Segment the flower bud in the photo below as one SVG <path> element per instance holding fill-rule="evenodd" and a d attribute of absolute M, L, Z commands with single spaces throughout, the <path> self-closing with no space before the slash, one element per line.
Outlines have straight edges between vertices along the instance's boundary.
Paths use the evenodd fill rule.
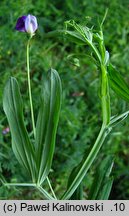
<path fill-rule="evenodd" d="M 18 18 L 15 29 L 22 32 L 26 32 L 30 34 L 31 36 L 32 37 L 37 29 L 38 28 L 37 19 L 35 16 L 31 15 L 26 15 L 28 16 L 23 16 Z"/>

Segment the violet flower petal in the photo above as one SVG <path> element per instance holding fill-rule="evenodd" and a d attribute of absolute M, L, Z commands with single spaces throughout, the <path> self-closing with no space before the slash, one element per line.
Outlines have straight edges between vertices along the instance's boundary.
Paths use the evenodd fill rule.
<path fill-rule="evenodd" d="M 16 24 L 15 29 L 18 31 L 22 32 L 26 32 L 25 25 L 25 21 L 27 17 L 28 16 L 21 16 L 23 17 L 19 17 Z"/>
<path fill-rule="evenodd" d="M 37 29 L 38 28 L 37 19 L 36 17 L 32 15 L 28 15 L 25 20 L 25 28 L 26 32 L 32 35 L 34 34 L 34 33 Z"/>

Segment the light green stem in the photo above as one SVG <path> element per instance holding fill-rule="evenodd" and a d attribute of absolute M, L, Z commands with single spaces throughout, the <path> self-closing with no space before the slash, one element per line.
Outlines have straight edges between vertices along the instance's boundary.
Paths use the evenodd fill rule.
<path fill-rule="evenodd" d="M 102 111 L 102 115 L 103 123 L 105 126 L 109 124 L 110 120 L 111 111 L 110 110 L 110 97 L 109 92 L 108 79 L 107 75 L 106 66 L 102 65 L 101 66 L 101 101 Z"/>
<path fill-rule="evenodd" d="M 44 189 L 40 186 L 37 186 L 37 184 L 29 183 L 4 183 L 4 186 L 11 187 L 33 187 L 40 191 L 45 197 L 46 198 L 50 200 L 54 200 L 55 198 L 54 196 L 54 198 Z"/>
<path fill-rule="evenodd" d="M 27 45 L 27 68 L 28 82 L 28 86 L 29 94 L 30 104 L 31 114 L 32 124 L 34 136 L 35 139 L 36 136 L 35 123 L 34 118 L 33 105 L 32 100 L 31 87 L 30 78 L 30 74 L 29 59 L 29 50 L 30 40 L 29 38 Z"/>
<path fill-rule="evenodd" d="M 37 185 L 33 183 L 4 183 L 4 186 L 14 186 L 27 187 L 33 187 Z"/>
<path fill-rule="evenodd" d="M 94 144 L 89 154 L 84 157 L 87 157 L 83 159 L 84 161 L 80 167 L 79 171 L 75 177 L 72 183 L 68 189 L 61 198 L 61 199 L 66 200 L 70 198 L 73 193 L 79 185 L 83 179 L 87 172 L 91 166 L 97 155 L 102 145 L 105 140 L 106 137 L 110 131 L 110 130 L 108 131 L 106 127 L 104 126 L 106 125 L 102 125 L 101 129 L 95 143 Z"/>
<path fill-rule="evenodd" d="M 30 102 L 31 114 L 32 124 L 34 136 L 35 139 L 36 137 L 36 131 L 34 117 L 33 105 L 32 98 L 31 87 L 30 78 L 30 74 L 29 59 L 29 51 L 30 41 L 31 37 L 28 41 L 27 46 L 27 70 L 28 80 L 28 84 L 29 96 Z M 55 199 L 57 199 L 53 189 L 52 188 L 49 178 L 47 176 L 47 181 L 51 191 Z M 40 190 L 41 192 L 41 187 Z"/>
<path fill-rule="evenodd" d="M 49 193 L 40 186 L 36 186 L 36 190 L 37 188 L 45 197 L 46 198 L 50 200 L 55 200 Z"/>
<path fill-rule="evenodd" d="M 100 64 L 101 62 L 101 57 L 97 49 L 93 43 L 89 43 L 89 45 L 92 49 L 94 53 L 97 58 L 97 59 L 99 62 Z"/>
<path fill-rule="evenodd" d="M 47 181 L 52 193 L 54 198 L 57 199 L 57 198 L 51 185 L 49 178 L 47 176 Z"/>
<path fill-rule="evenodd" d="M 103 124 L 105 124 L 105 126 L 109 124 L 110 120 L 111 113 L 110 102 L 109 86 L 108 81 L 107 71 L 107 67 L 104 62 L 105 62 L 105 51 L 106 51 L 104 43 L 104 39 L 103 34 L 102 27 L 101 25 L 100 31 L 101 39 L 99 43 L 99 47 L 101 56 L 100 71 L 101 69 L 101 96 L 102 112 Z M 106 14 L 105 15 L 106 17 Z"/>
<path fill-rule="evenodd" d="M 61 198 L 62 199 L 69 199 L 74 192 L 77 188 L 81 182 L 91 166 L 95 159 L 101 147 L 105 140 L 105 139 L 111 130 L 108 126 L 110 122 L 110 99 L 109 92 L 108 79 L 107 74 L 106 65 L 104 65 L 105 49 L 103 39 L 102 42 L 98 45 L 100 45 L 100 54 L 94 45 L 93 43 L 88 44 L 92 49 L 98 60 L 100 71 L 101 69 L 101 96 L 102 116 L 102 126 L 97 138 L 93 146 L 88 155 L 89 156 L 86 155 L 83 159 L 76 171 L 77 172 L 71 184 L 67 190 L 63 195 Z"/>

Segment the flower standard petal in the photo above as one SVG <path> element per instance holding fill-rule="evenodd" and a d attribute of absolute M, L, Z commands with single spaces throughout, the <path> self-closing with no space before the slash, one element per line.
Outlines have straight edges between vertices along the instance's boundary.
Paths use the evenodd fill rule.
<path fill-rule="evenodd" d="M 23 17 L 19 17 L 16 24 L 15 28 L 17 31 L 26 32 L 25 27 L 25 21 L 27 17 L 28 16 L 21 16 Z"/>
<path fill-rule="evenodd" d="M 25 28 L 26 32 L 32 35 L 33 36 L 35 31 L 37 30 L 38 26 L 36 17 L 32 15 L 28 15 L 25 20 Z"/>

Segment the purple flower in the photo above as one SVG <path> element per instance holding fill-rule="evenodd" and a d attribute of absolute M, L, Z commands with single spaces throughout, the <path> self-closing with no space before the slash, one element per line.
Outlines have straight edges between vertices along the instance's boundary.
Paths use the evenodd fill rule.
<path fill-rule="evenodd" d="M 23 16 L 18 18 L 15 29 L 22 32 L 26 32 L 30 34 L 32 37 L 34 34 L 34 33 L 37 29 L 38 28 L 37 19 L 35 16 L 31 15 L 26 15 L 28 16 Z"/>

